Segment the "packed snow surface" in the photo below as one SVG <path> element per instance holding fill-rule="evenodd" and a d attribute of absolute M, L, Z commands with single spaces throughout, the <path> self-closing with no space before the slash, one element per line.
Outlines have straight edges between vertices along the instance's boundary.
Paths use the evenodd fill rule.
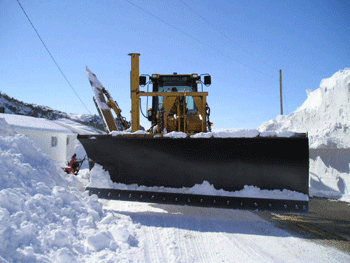
<path fill-rule="evenodd" d="M 260 133 L 271 132 L 275 132 L 279 133 L 285 131 L 304 132 L 308 132 L 310 153 L 310 195 L 323 197 L 334 198 L 350 202 L 350 67 L 337 72 L 329 78 L 322 80 L 319 88 L 313 91 L 307 90 L 308 97 L 304 103 L 295 111 L 287 116 L 278 116 L 275 120 L 271 120 L 262 124 L 259 128 Z"/>

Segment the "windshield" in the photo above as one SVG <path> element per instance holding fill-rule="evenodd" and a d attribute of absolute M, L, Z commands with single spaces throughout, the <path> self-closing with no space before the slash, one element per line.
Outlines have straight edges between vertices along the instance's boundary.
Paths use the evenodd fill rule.
<path fill-rule="evenodd" d="M 186 91 L 187 92 L 191 92 L 194 90 L 189 86 L 160 86 L 158 89 L 159 92 L 184 92 L 185 89 Z M 186 96 L 187 114 L 196 114 L 196 107 L 192 96 Z M 158 97 L 158 109 L 162 109 L 163 97 Z"/>

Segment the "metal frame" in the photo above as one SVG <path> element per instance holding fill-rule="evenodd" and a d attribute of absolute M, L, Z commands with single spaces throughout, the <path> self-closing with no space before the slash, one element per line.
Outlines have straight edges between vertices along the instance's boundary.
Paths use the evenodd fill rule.
<path fill-rule="evenodd" d="M 139 58 L 140 54 L 136 53 L 130 53 L 131 61 L 130 82 L 130 86 L 132 105 L 131 113 L 132 123 L 132 132 L 135 132 L 140 129 L 140 97 L 144 96 L 159 97 L 159 96 L 163 97 L 163 109 L 162 116 L 157 117 L 164 127 L 158 128 L 157 133 L 162 133 L 164 128 L 168 131 L 195 132 L 207 132 L 206 123 L 207 119 L 206 110 L 208 108 L 207 101 L 208 92 L 146 92 L 140 91 L 139 68 Z M 192 96 L 198 109 L 197 115 L 190 121 L 187 120 L 186 107 L 186 103 L 184 98 L 188 96 Z M 174 114 L 174 118 L 168 116 L 171 110 Z M 195 121 L 199 121 L 199 126 Z M 169 125 L 171 122 L 176 124 Z"/>

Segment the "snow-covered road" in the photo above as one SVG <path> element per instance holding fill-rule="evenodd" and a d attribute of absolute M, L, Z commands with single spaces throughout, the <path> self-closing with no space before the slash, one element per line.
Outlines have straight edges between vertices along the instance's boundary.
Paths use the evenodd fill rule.
<path fill-rule="evenodd" d="M 125 236 L 131 238 L 129 249 L 124 250 L 125 259 L 134 262 L 350 262 L 350 255 L 329 247 L 325 247 L 300 238 L 274 226 L 269 222 L 261 218 L 258 214 L 246 211 L 167 205 L 150 204 L 133 202 L 100 200 L 107 211 L 112 213 L 120 220 L 132 221 L 134 226 Z"/>

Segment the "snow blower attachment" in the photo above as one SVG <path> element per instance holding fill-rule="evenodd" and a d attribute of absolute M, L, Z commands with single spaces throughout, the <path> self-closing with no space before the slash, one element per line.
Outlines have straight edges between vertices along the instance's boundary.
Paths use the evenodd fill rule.
<path fill-rule="evenodd" d="M 130 190 L 126 185 L 121 189 L 88 188 L 91 194 L 97 194 L 100 198 L 172 204 L 256 210 L 265 210 L 285 212 L 308 212 L 309 156 L 308 139 L 306 134 L 294 134 L 288 138 L 275 136 L 265 137 L 259 134 L 246 138 L 218 137 L 216 133 L 210 131 L 212 124 L 209 120 L 210 109 L 206 101 L 207 92 L 198 92 L 198 85 L 211 85 L 211 77 L 206 73 L 203 83 L 199 74 L 179 75 L 181 74 L 166 75 L 154 74 L 148 77 L 139 75 L 139 54 L 131 54 L 131 78 L 132 120 L 131 125 L 116 111 L 116 118 L 109 118 L 116 126 L 109 125 L 105 114 L 116 105 L 93 73 L 87 69 L 88 76 L 95 94 L 94 99 L 108 131 L 108 135 L 79 135 L 78 139 L 83 145 L 90 160 L 94 163 L 100 164 L 110 175 L 112 181 L 128 185 L 135 184 L 146 187 Z M 153 123 L 148 131 L 140 131 L 140 100 L 142 96 L 152 96 L 152 108 L 148 109 L 146 118 Z M 260 188 L 262 192 L 288 192 L 289 196 L 271 195 L 246 196 L 231 192 L 243 190 L 247 186 L 254 186 Z M 197 184 L 201 185 L 206 181 L 218 190 L 214 195 L 197 193 L 187 189 L 179 191 L 185 187 L 190 188 Z M 140 86 L 153 85 L 152 92 L 140 91 Z M 129 132 L 116 132 L 129 128 Z M 303 198 L 295 197 L 295 191 Z"/>

